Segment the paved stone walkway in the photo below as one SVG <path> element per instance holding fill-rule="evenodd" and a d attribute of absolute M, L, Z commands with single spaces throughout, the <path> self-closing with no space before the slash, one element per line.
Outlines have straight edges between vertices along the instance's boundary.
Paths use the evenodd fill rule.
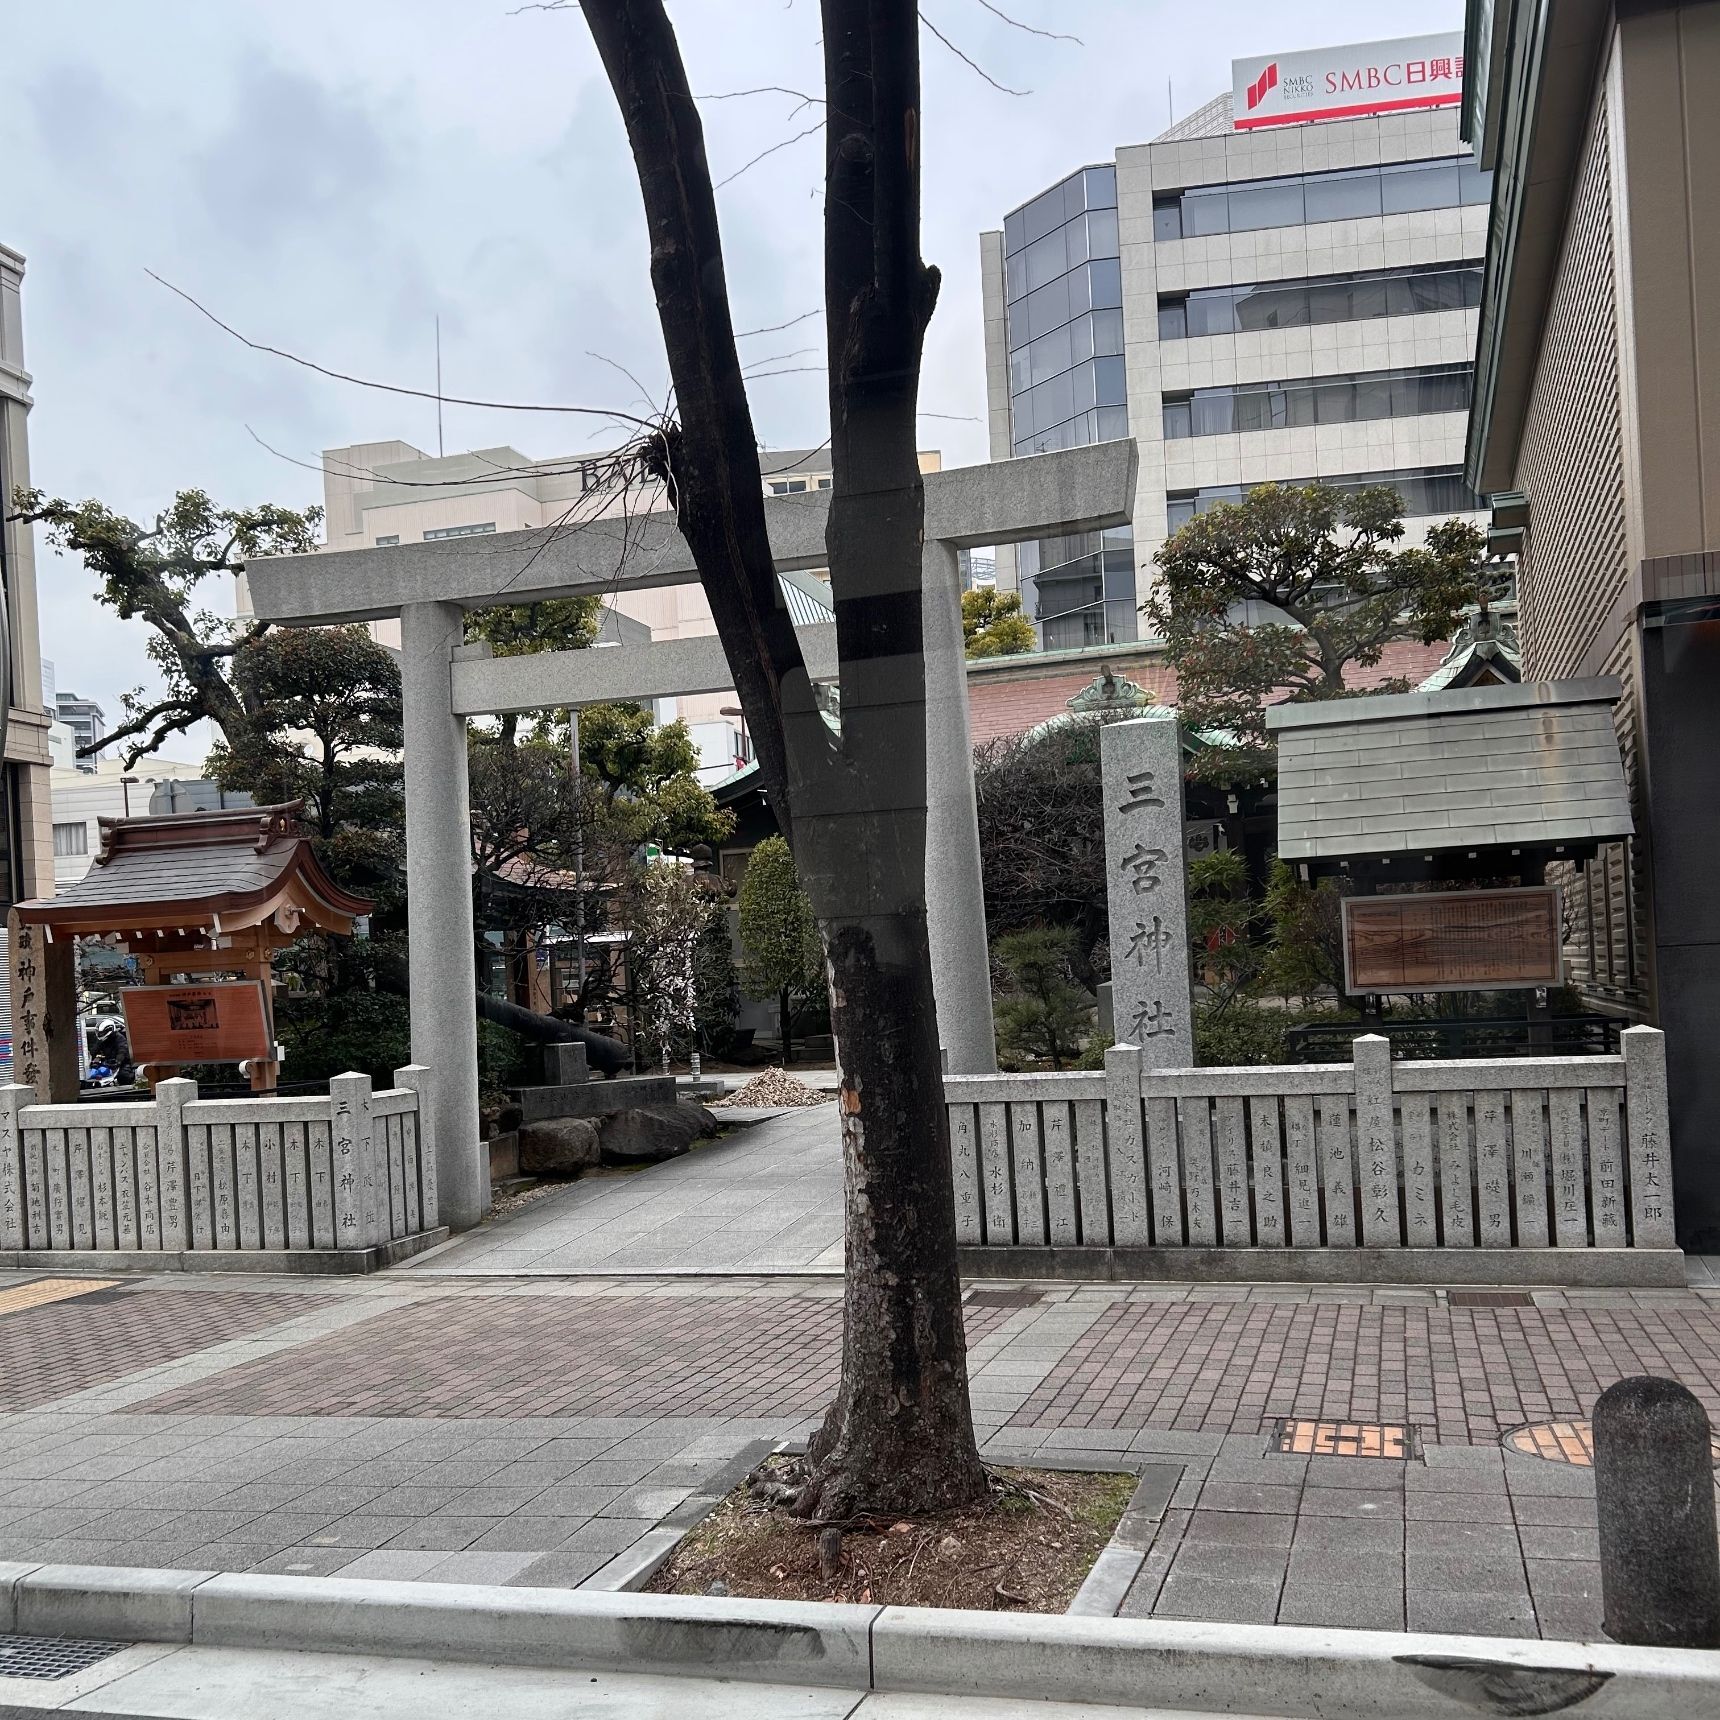
<path fill-rule="evenodd" d="M 812 1428 L 837 1376 L 840 1282 L 836 1277 L 440 1277 L 401 1271 L 363 1282 L 158 1276 L 47 1301 L 42 1275 L 0 1274 L 0 1559 L 558 1585 L 613 1582 L 603 1569 L 697 1495 L 723 1491 L 767 1447 Z M 1168 1504 L 1124 1611 L 1161 1616 L 1585 1636 L 1599 1628 L 1591 1472 L 1501 1450 L 1498 1435 L 1511 1420 L 1584 1414 L 1611 1379 L 1650 1368 L 1684 1378 L 1720 1417 L 1720 1298 L 1708 1291 L 1538 1292 L 1516 1306 L 1465 1306 L 1467 1293 L 1409 1289 L 986 1285 L 968 1293 L 975 1420 L 991 1460 L 1155 1466 Z M 1403 1417 L 1422 1441 L 1408 1460 L 1286 1456 L 1266 1450 L 1278 1416 Z"/>
<path fill-rule="evenodd" d="M 783 1114 L 701 1146 L 682 1158 L 638 1172 L 591 1175 L 419 1258 L 407 1269 L 426 1274 L 548 1274 L 624 1268 L 632 1273 L 834 1270 L 841 1268 L 843 1179 L 835 1109 L 832 1103 Z"/>

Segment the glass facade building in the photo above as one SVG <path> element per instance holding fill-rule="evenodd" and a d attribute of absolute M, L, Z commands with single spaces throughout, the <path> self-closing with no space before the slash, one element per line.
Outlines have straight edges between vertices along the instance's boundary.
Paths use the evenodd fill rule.
<path fill-rule="evenodd" d="M 1124 324 L 1115 167 L 1095 166 L 1078 171 L 1005 219 L 1004 240 L 1012 449 L 1017 456 L 1123 438 L 1130 433 L 1123 356 Z M 1017 568 L 1024 610 L 1035 623 L 1043 649 L 1056 650 L 1131 641 L 1138 636 L 1133 531 L 1127 527 L 1030 542 L 1017 550 Z"/>
<path fill-rule="evenodd" d="M 1453 109 L 1431 115 L 1382 113 L 1260 132 L 1237 132 L 1226 95 L 1153 140 L 1119 150 L 1114 163 L 1084 166 L 1009 214 L 982 242 L 991 458 L 1023 457 L 1133 435 L 1140 457 L 1132 526 L 1030 543 L 999 553 L 999 584 L 1017 584 L 1043 650 L 1103 647 L 1137 641 L 1158 544 L 1196 514 L 1264 483 L 1323 482 L 1345 491 L 1380 482 L 1397 487 L 1410 523 L 1480 509 L 1461 475 L 1491 185 L 1458 140 Z"/>

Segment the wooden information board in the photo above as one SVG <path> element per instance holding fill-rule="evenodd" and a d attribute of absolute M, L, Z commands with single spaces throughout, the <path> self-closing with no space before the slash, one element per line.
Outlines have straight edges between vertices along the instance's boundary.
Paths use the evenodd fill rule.
<path fill-rule="evenodd" d="M 1511 889 L 1347 898 L 1342 902 L 1346 989 L 1353 994 L 1555 987 L 1563 983 L 1560 893 L 1555 886 L 1535 886 Z"/>
<path fill-rule="evenodd" d="M 260 983 L 256 979 L 208 984 L 127 988 L 120 993 L 132 1059 L 139 1065 L 180 1065 L 273 1058 L 274 1052 Z"/>

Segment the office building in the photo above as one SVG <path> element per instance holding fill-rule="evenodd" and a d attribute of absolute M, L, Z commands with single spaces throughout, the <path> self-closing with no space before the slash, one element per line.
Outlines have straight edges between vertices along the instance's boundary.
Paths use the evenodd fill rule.
<path fill-rule="evenodd" d="M 104 708 L 97 702 L 57 688 L 54 662 L 43 659 L 42 674 L 44 706 L 55 723 L 69 731 L 72 752 L 76 768 L 94 772 L 99 756 L 97 751 L 78 757 L 84 748 L 97 748 L 107 733 Z"/>
<path fill-rule="evenodd" d="M 1680 1241 L 1708 1252 L 1720 1241 L 1720 899 L 1711 880 L 1720 838 L 1720 266 L 1711 208 L 1720 173 L 1720 3 L 1603 5 L 1577 0 L 1495 0 L 1470 6 L 1464 132 L 1498 183 L 1481 306 L 1475 397 L 1468 444 L 1469 480 L 1492 497 L 1495 539 L 1519 553 L 1519 627 L 1525 680 L 1610 674 L 1624 686 L 1616 717 L 1637 834 L 1566 883 L 1567 956 L 1572 977 L 1593 1004 L 1665 1029 Z"/>
<path fill-rule="evenodd" d="M 30 526 L 4 518 L 9 509 L 0 508 L 0 584 L 6 605 L 9 648 L 3 663 L 4 742 L 0 759 L 0 914 L 16 901 L 53 894 L 54 881 L 48 712 L 44 709 L 36 598 L 33 534 Z M 31 483 L 26 422 L 32 401 L 31 379 L 25 367 L 22 307 L 24 257 L 0 244 L 0 499 Z M 9 951 L 0 965 L 0 1074 L 10 1079 L 12 1020 Z"/>
<path fill-rule="evenodd" d="M 1020 590 L 1045 650 L 1115 647 L 1141 636 L 1155 550 L 1184 520 L 1261 482 L 1395 483 L 1412 521 L 1478 510 L 1462 471 L 1490 186 L 1457 135 L 1463 42 L 1452 35 L 1237 60 L 1233 87 L 1150 142 L 1118 149 L 1114 160 L 1082 167 L 1010 212 L 999 231 L 981 234 L 990 448 L 994 460 L 1132 434 L 1141 453 L 1133 527 L 998 550 L 998 585 Z"/>

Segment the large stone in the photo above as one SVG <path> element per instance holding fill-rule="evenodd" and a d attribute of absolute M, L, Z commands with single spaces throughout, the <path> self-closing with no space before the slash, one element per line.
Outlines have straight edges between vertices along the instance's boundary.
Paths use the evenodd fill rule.
<path fill-rule="evenodd" d="M 603 1163 L 614 1165 L 630 1165 L 662 1161 L 685 1154 L 695 1140 L 717 1134 L 719 1123 L 705 1107 L 687 1102 L 631 1108 L 606 1114 L 597 1123 Z"/>
<path fill-rule="evenodd" d="M 560 1117 L 593 1117 L 636 1106 L 672 1106 L 676 1100 L 676 1086 L 673 1076 L 631 1077 L 558 1086 L 528 1086 L 510 1090 L 509 1098 L 525 1123 Z"/>
<path fill-rule="evenodd" d="M 598 1122 L 587 1118 L 556 1118 L 527 1123 L 519 1132 L 519 1170 L 523 1175 L 571 1176 L 598 1164 L 601 1157 Z"/>

